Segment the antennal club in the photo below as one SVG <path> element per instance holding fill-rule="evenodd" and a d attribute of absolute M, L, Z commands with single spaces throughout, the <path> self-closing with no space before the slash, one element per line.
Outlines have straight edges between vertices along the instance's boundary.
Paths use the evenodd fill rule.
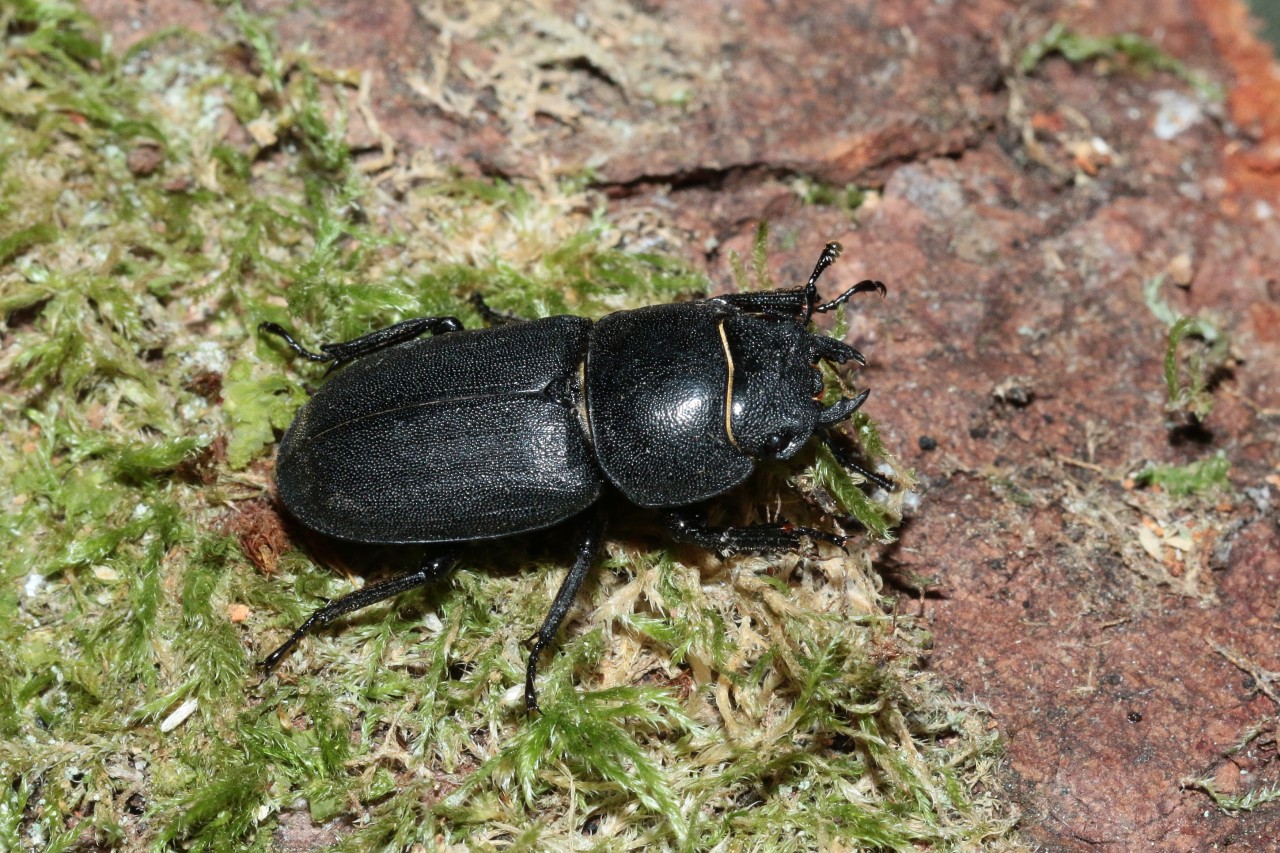
<path fill-rule="evenodd" d="M 804 319 L 807 324 L 815 308 L 817 300 L 817 282 L 823 272 L 841 255 L 843 248 L 839 242 L 831 241 L 826 244 L 805 287 L 806 307 Z"/>

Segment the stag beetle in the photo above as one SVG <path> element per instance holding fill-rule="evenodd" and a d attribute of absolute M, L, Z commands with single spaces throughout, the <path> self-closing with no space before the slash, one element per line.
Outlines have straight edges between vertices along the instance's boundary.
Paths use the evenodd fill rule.
<path fill-rule="evenodd" d="M 823 406 L 820 361 L 866 364 L 862 353 L 840 340 L 808 331 L 811 315 L 836 309 L 856 293 L 887 290 L 880 281 L 860 281 L 831 301 L 818 303 L 816 282 L 842 251 L 834 241 L 827 244 L 805 286 L 619 311 L 594 322 L 574 315 L 522 321 L 479 306 L 492 327 L 466 331 L 455 317 L 418 317 L 312 353 L 276 323 L 262 323 L 259 331 L 280 337 L 295 354 L 338 370 L 299 412 L 280 443 L 275 467 L 279 498 L 304 526 L 337 539 L 380 544 L 441 543 L 419 568 L 367 586 L 320 608 L 262 663 L 269 672 L 303 636 L 341 616 L 439 578 L 457 562 L 456 543 L 512 536 L 580 517 L 576 557 L 533 641 L 526 672 L 525 706 L 536 711 L 535 675 L 540 653 L 552 642 L 601 545 L 605 524 L 596 504 L 607 487 L 639 506 L 658 509 L 675 538 L 718 551 L 793 549 L 805 538 L 843 544 L 843 539 L 825 531 L 783 523 L 711 528 L 690 507 L 744 482 L 760 459 L 789 459 L 816 434 L 830 444 L 828 430 L 858 410 L 869 391 Z M 841 460 L 886 490 L 892 483 L 845 458 Z"/>

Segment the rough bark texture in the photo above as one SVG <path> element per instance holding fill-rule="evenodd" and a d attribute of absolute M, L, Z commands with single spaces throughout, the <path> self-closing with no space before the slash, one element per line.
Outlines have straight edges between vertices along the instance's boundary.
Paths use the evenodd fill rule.
<path fill-rule="evenodd" d="M 1280 784 L 1275 742 L 1276 688 L 1263 671 L 1280 671 L 1280 447 L 1280 222 L 1280 73 L 1237 2 L 1179 1 L 1056 4 L 1045 2 L 764 3 L 560 2 L 504 12 L 501 4 L 260 3 L 257 10 L 279 14 L 282 45 L 309 45 L 325 65 L 368 71 L 374 123 L 354 119 L 350 139 L 376 157 L 380 139 L 426 166 L 522 178 L 585 173 L 613 199 L 609 214 L 727 279 L 727 250 L 747 251 L 757 221 L 771 221 L 782 275 L 801 279 L 824 240 L 840 239 L 847 249 L 827 288 L 873 276 L 889 283 L 889 298 L 855 318 L 849 337 L 871 358 L 869 410 L 919 475 L 922 506 L 880 560 L 887 581 L 904 589 L 903 607 L 924 607 L 936 627 L 934 667 L 992 710 L 1008 740 L 1010 795 L 1023 809 L 1026 837 L 1048 850 L 1277 849 L 1280 803 L 1229 816 L 1184 780 L 1210 778 L 1226 795 Z M 1210 380 L 1214 411 L 1199 427 L 1166 410 L 1163 371 L 1168 326 L 1150 306 L 1207 318 L 1230 339 L 1230 355 Z M 1202 100 L 1185 80 L 1114 53 L 1073 62 L 1053 54 L 1022 75 L 1016 68 L 1022 50 L 1056 23 L 1094 37 L 1133 32 L 1226 89 L 1223 103 Z M 89 4 L 122 45 L 169 24 L 217 28 L 216 13 L 200 2 L 101 0 Z M 1222 452 L 1230 462 L 1230 490 L 1185 499 L 1132 482 L 1145 463 L 1184 465 Z M 857 213 L 803 202 L 797 181 L 879 189 Z M 1157 132 L 1181 104 L 1195 119 L 1174 136 Z M 1226 755 L 1244 732 L 1271 726 L 1237 755 Z M 922 603 L 912 602 L 919 575 L 933 579 Z M 1164 276 L 1153 302 L 1143 287 Z"/>

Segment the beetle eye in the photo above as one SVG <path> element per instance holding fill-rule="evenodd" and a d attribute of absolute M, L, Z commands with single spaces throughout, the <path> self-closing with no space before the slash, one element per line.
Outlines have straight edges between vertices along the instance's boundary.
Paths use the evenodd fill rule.
<path fill-rule="evenodd" d="M 765 441 L 762 450 L 762 455 L 775 456 L 789 444 L 790 438 L 786 433 L 779 432 L 770 435 Z"/>

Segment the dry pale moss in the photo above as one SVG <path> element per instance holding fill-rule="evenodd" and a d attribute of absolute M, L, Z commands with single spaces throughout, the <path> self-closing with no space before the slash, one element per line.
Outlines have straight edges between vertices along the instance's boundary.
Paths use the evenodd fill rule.
<path fill-rule="evenodd" d="M 615 87 L 624 98 L 696 108 L 703 89 L 717 71 L 702 58 L 711 53 L 693 29 L 678 27 L 621 0 L 595 0 L 570 20 L 544 2 L 509 4 L 483 0 L 479 2 L 419 4 L 419 14 L 439 32 L 435 43 L 427 49 L 426 72 L 408 77 L 413 91 L 444 112 L 471 121 L 481 95 L 492 95 L 510 145 L 518 149 L 534 149 L 549 133 L 561 135 L 586 130 L 608 131 L 608 119 L 583 105 L 592 101 L 594 86 Z M 541 116 L 553 119 L 557 127 L 550 131 L 536 120 Z M 577 73 L 576 66 L 588 67 L 590 74 Z"/>
<path fill-rule="evenodd" d="M 1071 523 L 1083 530 L 1087 538 L 1082 544 L 1100 552 L 1115 553 L 1142 582 L 1147 599 L 1154 600 L 1163 589 L 1194 599 L 1207 606 L 1217 601 L 1212 572 L 1225 564 L 1224 551 L 1241 526 L 1236 498 L 1215 478 L 1205 478 L 1195 494 L 1175 494 L 1159 486 L 1145 487 L 1135 482 L 1133 466 L 1128 470 L 1109 471 L 1093 464 L 1070 458 L 1043 463 L 1041 477 L 1053 476 L 1059 484 L 1050 500 L 1061 505 Z"/>

